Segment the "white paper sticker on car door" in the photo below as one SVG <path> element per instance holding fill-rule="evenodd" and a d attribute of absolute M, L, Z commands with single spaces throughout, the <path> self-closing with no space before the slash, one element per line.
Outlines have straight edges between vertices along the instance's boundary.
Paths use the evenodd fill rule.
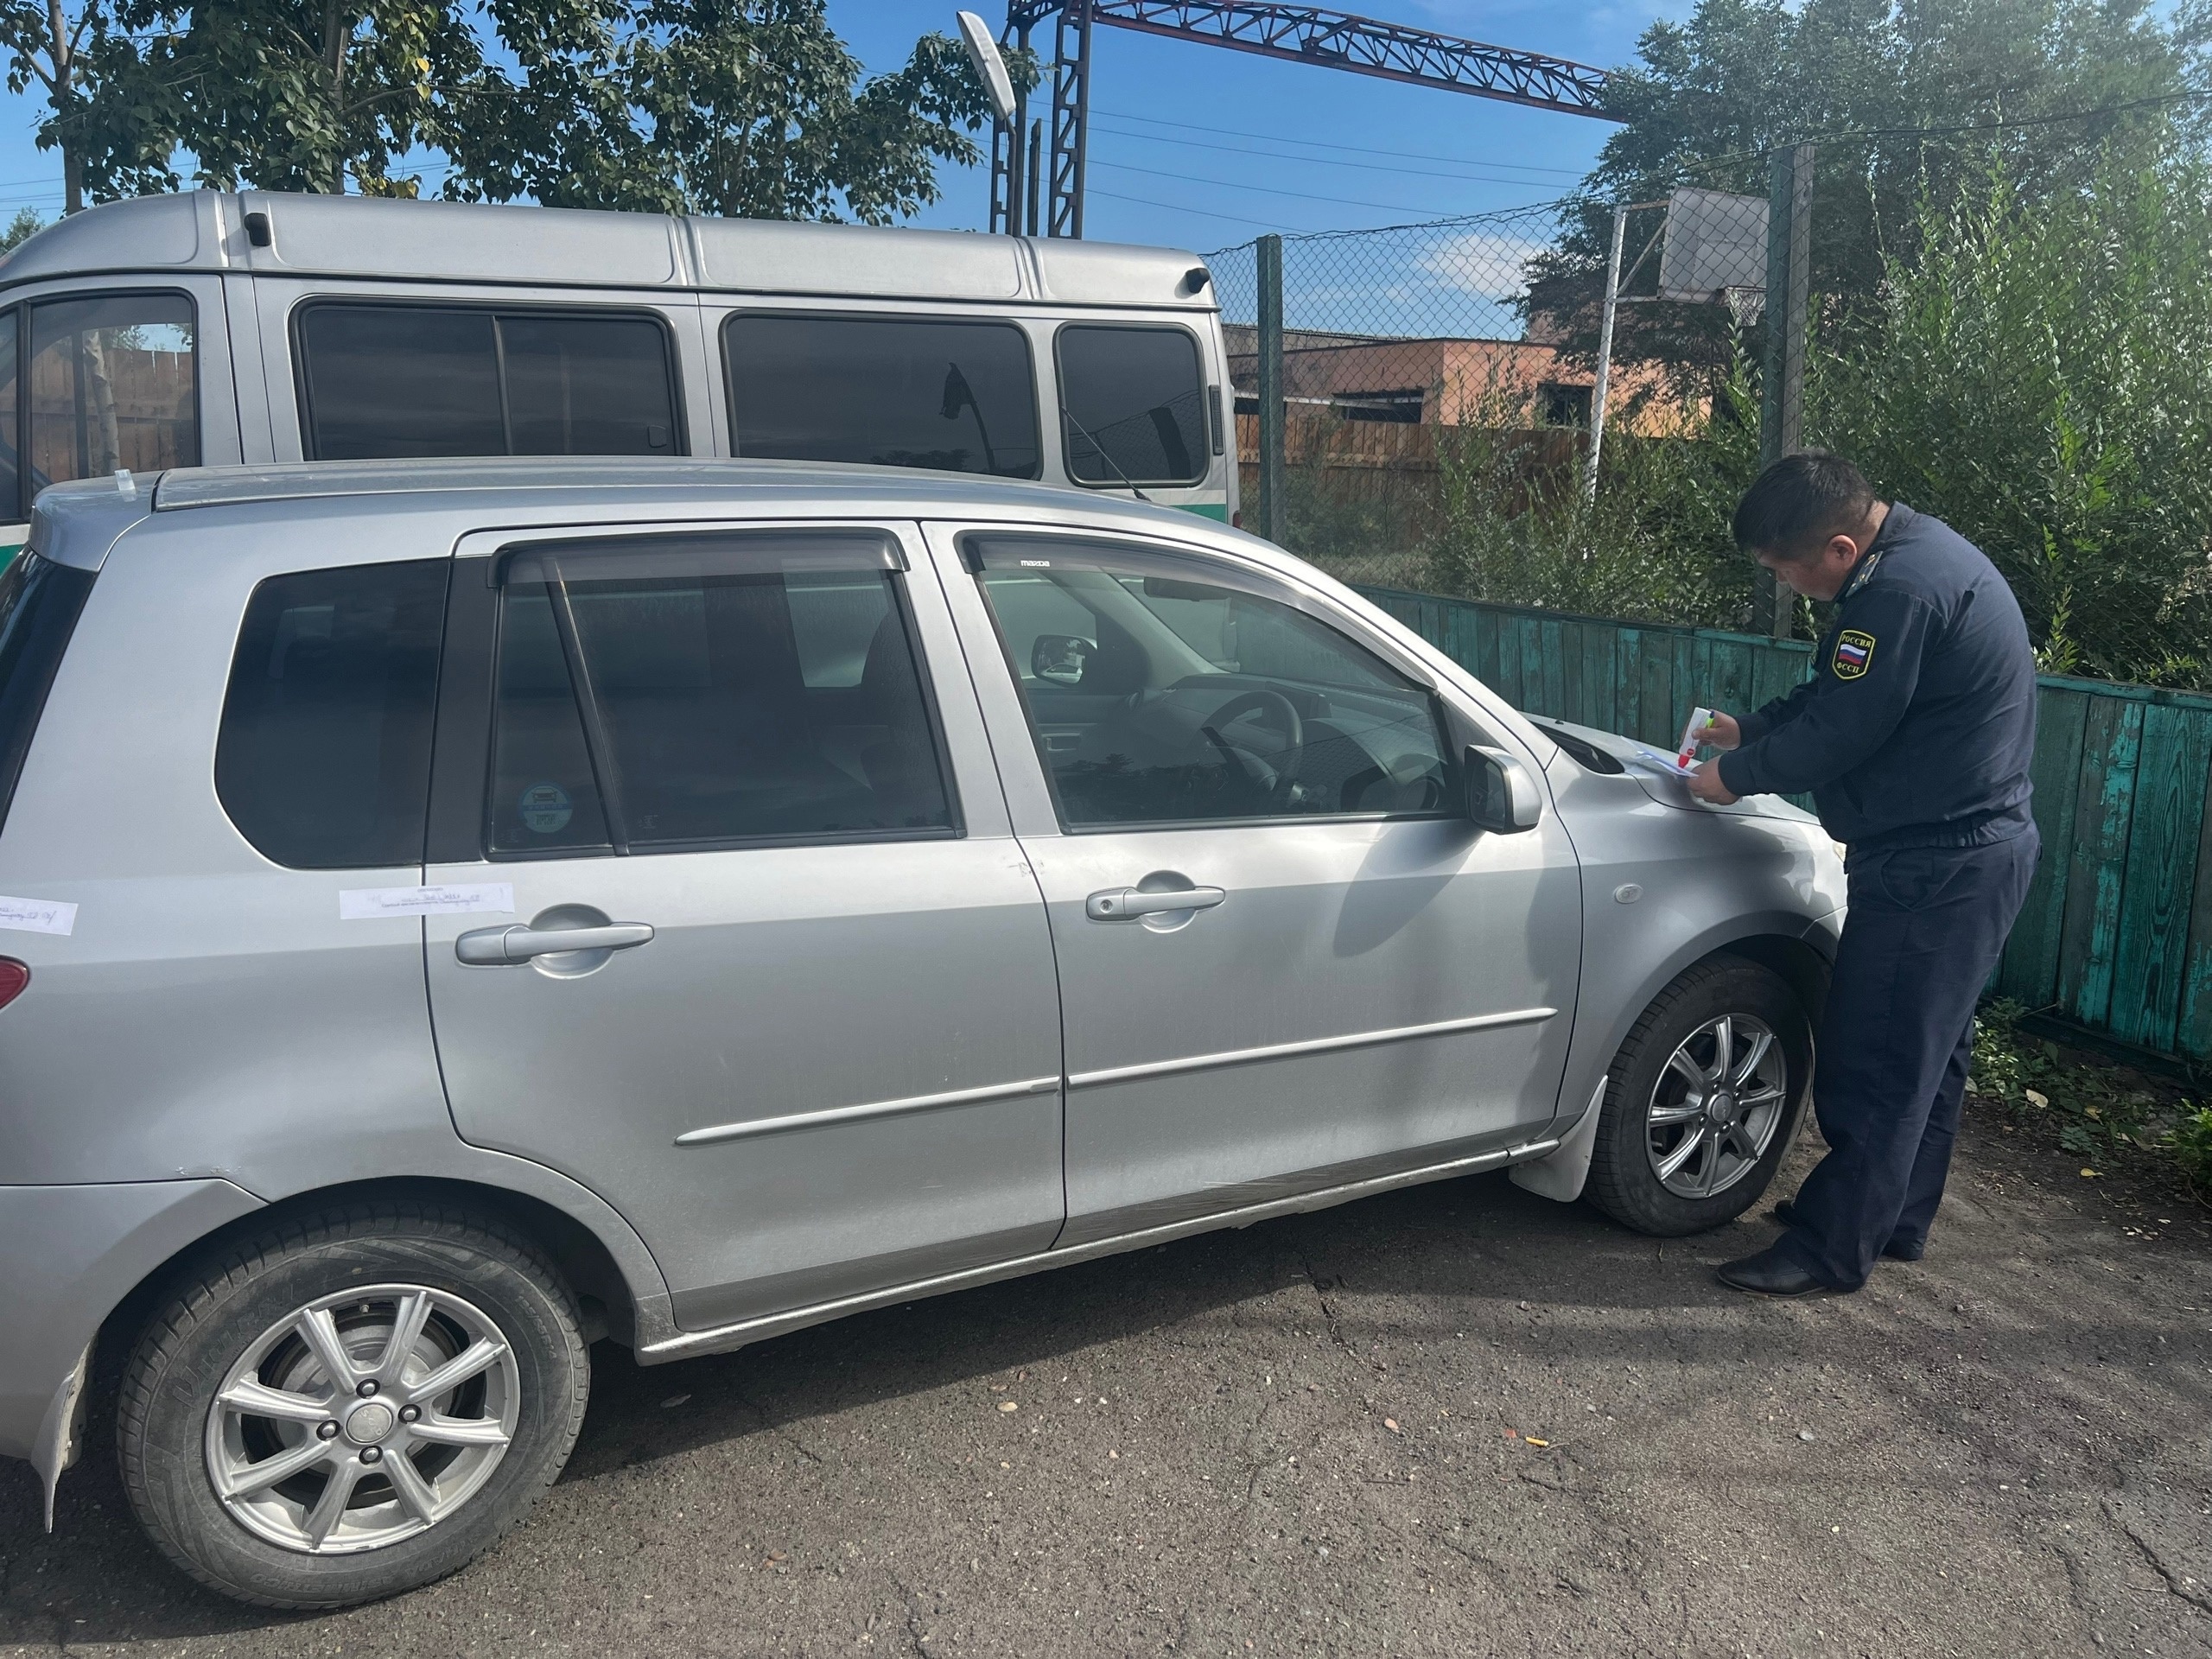
<path fill-rule="evenodd" d="M 72 934 L 78 906 L 73 902 L 0 896 L 0 929 L 65 936 Z"/>
<path fill-rule="evenodd" d="M 340 918 L 346 920 L 416 916 L 488 912 L 512 913 L 514 909 L 512 884 L 493 883 L 342 890 L 339 893 Z"/>

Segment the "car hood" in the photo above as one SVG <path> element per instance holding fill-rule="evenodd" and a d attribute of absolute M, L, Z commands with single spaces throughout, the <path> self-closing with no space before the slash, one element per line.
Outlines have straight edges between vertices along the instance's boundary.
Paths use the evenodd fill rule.
<path fill-rule="evenodd" d="M 1632 738 L 1558 720 L 1531 716 L 1531 721 L 1548 734 L 1563 734 L 1611 757 L 1659 804 L 1683 810 L 1777 819 L 1815 825 L 1817 817 L 1777 796 L 1751 795 L 1729 806 L 1716 806 L 1694 798 L 1675 765 L 1673 753 Z M 1561 764 L 1580 765 L 1569 750 L 1562 750 Z"/>

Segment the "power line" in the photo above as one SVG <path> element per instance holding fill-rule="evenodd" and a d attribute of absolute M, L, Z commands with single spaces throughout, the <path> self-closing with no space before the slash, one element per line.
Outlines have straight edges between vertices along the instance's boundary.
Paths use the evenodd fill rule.
<path fill-rule="evenodd" d="M 1222 213 L 1217 210 L 1159 201 L 1098 188 L 1093 188 L 1088 191 L 1091 194 L 1165 210 L 1193 214 L 1243 225 L 1254 226 L 1266 231 L 1280 231 L 1287 228 L 1274 221 L 1255 219 L 1244 216 Z M 1295 234 L 1313 234 L 1308 232 L 1295 231 Z"/>
<path fill-rule="evenodd" d="M 1422 207 L 1401 204 L 1382 203 L 1359 199 L 1351 199 L 1264 186 L 1239 180 L 1227 180 L 1104 161 L 1093 157 L 1089 165 L 1193 183 L 1285 196 L 1338 205 L 1353 206 L 1386 212 L 1415 213 L 1425 211 Z"/>
<path fill-rule="evenodd" d="M 1094 132 L 1185 148 L 1196 148 L 1236 155 L 1294 162 L 1306 165 L 1324 165 L 1406 175 L 1476 182 L 1534 186 L 1537 181 L 1498 176 L 1495 175 L 1445 172 L 1433 169 L 1398 167 L 1385 163 L 1339 160 L 1328 157 L 1300 156 L 1237 146 L 1209 143 L 1197 140 L 1127 131 L 1101 124 L 1094 124 Z"/>
<path fill-rule="evenodd" d="M 1463 157 L 1351 145 L 1176 121 L 1101 108 L 1094 110 L 1094 115 L 1196 131 L 1369 155 L 1383 156 L 1402 159 L 1464 162 Z M 1576 169 L 1537 168 L 1511 163 L 1486 162 L 1482 164 L 1571 179 L 1584 176 Z"/>

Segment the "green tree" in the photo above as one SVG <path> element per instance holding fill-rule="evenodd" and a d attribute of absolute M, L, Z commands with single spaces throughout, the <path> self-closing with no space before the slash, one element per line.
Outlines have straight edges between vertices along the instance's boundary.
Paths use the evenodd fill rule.
<path fill-rule="evenodd" d="M 1942 517 L 1986 550 L 2015 588 L 2048 668 L 2111 678 L 2202 687 L 2212 677 L 2212 408 L 2202 390 L 2212 373 L 2212 172 L 2190 160 L 2100 176 L 2079 192 L 2031 202 L 1999 173 L 1948 209 L 1923 207 L 1911 259 L 1891 257 L 1878 302 L 1823 333 L 1808 368 L 1808 437 L 1858 459 L 1881 491 Z"/>
<path fill-rule="evenodd" d="M 980 154 L 969 134 L 986 118 L 984 93 L 956 41 L 925 34 L 899 71 L 870 78 L 829 24 L 822 0 L 491 0 L 491 16 L 518 70 L 474 88 L 467 114 L 446 141 L 456 163 L 449 193 L 497 200 L 526 194 L 547 205 L 700 212 L 745 217 L 887 222 L 937 199 L 936 163 L 971 163 Z"/>
<path fill-rule="evenodd" d="M 393 168 L 408 152 L 448 140 L 454 113 L 486 79 L 482 43 L 462 9 L 434 0 L 130 0 L 129 22 L 148 41 L 140 74 L 119 91 L 144 108 L 196 162 L 196 179 L 217 188 L 341 193 L 350 186 L 365 194 L 415 195 L 419 181 Z"/>
<path fill-rule="evenodd" d="M 1977 185 L 1995 153 L 2024 200 L 2038 200 L 2082 189 L 2104 167 L 2138 168 L 2169 148 L 2190 114 L 2189 67 L 2200 29 L 2193 21 L 2162 22 L 2151 0 L 1701 0 L 1687 21 L 1655 22 L 1639 40 L 1639 61 L 1614 72 L 1607 106 L 1621 121 L 1567 213 L 1561 245 L 1537 269 L 1532 307 L 1567 323 L 1579 346 L 1591 348 L 1612 203 L 1662 199 L 1676 183 L 1766 196 L 1769 151 L 1785 143 L 1817 141 L 1812 277 L 1815 293 L 1849 303 L 1877 291 L 1889 253 L 1910 251 L 1923 197 L 1946 207 Z M 1619 344 L 1624 353 L 1718 366 L 1726 360 L 1726 318 L 1717 307 L 1637 306 L 1624 317 Z"/>
<path fill-rule="evenodd" d="M 44 226 L 46 222 L 34 208 L 23 207 L 19 210 L 0 232 L 0 254 L 10 252 Z"/>
<path fill-rule="evenodd" d="M 167 188 L 168 143 L 148 98 L 141 52 L 127 19 L 115 0 L 0 0 L 0 50 L 5 53 L 7 90 L 20 95 L 35 86 L 44 100 L 35 139 L 41 149 L 60 150 L 63 166 L 65 212 L 74 213 L 92 199 Z"/>

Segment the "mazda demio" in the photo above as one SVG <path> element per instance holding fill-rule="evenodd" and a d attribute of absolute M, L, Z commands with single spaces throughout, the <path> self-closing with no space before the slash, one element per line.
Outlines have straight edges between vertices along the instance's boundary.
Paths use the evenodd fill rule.
<path fill-rule="evenodd" d="M 483 1551 L 557 1475 L 580 1430 L 595 1341 L 645 1364 L 737 1347 L 838 1316 L 1484 1169 L 1656 1235 L 1711 1228 L 1756 1203 L 1797 1128 L 1841 905 L 1841 867 L 1816 823 L 1780 800 L 1698 805 L 1668 760 L 1606 734 L 1535 724 L 1352 592 L 1267 543 L 1183 512 L 1040 486 L 866 467 L 721 461 L 292 463 L 84 480 L 47 490 L 0 599 L 0 1451 L 35 1465 L 48 1501 L 94 1424 L 112 1435 L 130 1505 L 167 1558 L 217 1591 L 266 1606 L 331 1607 L 422 1585 Z"/>

